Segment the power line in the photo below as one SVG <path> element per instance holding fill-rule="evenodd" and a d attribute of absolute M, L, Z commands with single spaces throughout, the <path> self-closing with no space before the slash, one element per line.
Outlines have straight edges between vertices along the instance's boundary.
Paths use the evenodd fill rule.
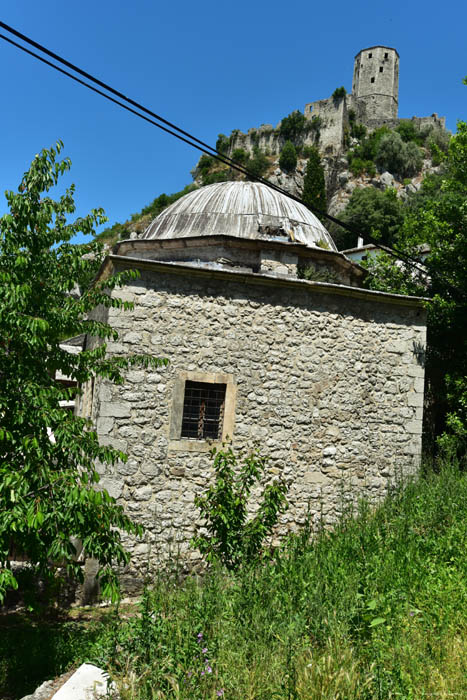
<path fill-rule="evenodd" d="M 132 99 L 70 62 L 0 20 L 0 27 L 11 33 L 25 42 L 94 83 L 121 99 L 116 99 L 90 84 L 6 36 L 0 33 L 0 38 L 24 52 L 122 108 L 175 137 L 187 144 L 248 177 L 259 182 L 305 206 L 314 213 L 326 218 L 358 237 L 362 235 L 362 231 L 357 231 L 354 227 L 325 212 L 305 204 L 302 199 L 292 194 L 283 188 L 260 176 L 255 175 L 238 163 L 201 140 Z M 365 237 L 376 246 L 395 258 L 401 260 L 407 265 L 418 272 L 423 272 L 420 262 L 414 258 L 396 249 L 388 248 L 377 241 L 371 234 L 365 233 Z M 126 101 L 134 107 L 130 107 L 120 100 Z"/>

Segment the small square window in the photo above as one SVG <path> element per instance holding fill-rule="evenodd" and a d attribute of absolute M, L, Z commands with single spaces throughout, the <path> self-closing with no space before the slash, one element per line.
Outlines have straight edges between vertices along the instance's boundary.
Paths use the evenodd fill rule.
<path fill-rule="evenodd" d="M 369 57 L 371 60 L 372 56 L 372 53 L 369 53 L 368 55 L 368 59 Z"/>
<path fill-rule="evenodd" d="M 222 433 L 225 403 L 226 385 L 191 381 L 186 380 L 181 431 L 181 438 L 204 440 L 208 439 L 217 440 L 221 437 Z"/>
<path fill-rule="evenodd" d="M 371 79 L 371 83 L 374 83 L 375 82 L 375 78 L 373 76 Z"/>
<path fill-rule="evenodd" d="M 379 70 L 380 73 L 383 73 L 383 67 L 380 67 Z"/>

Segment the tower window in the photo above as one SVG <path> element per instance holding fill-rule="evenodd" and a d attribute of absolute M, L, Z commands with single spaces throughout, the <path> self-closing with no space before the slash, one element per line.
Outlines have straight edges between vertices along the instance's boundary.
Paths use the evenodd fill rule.
<path fill-rule="evenodd" d="M 226 384 L 215 384 L 200 382 L 186 381 L 181 432 L 181 437 L 201 440 L 210 439 L 218 440 L 222 433 L 226 388 Z"/>
<path fill-rule="evenodd" d="M 371 79 L 371 83 L 374 83 L 375 82 L 375 78 L 373 76 Z"/>
<path fill-rule="evenodd" d="M 383 67 L 380 67 L 379 70 L 380 73 L 383 73 Z"/>
<path fill-rule="evenodd" d="M 371 60 L 372 56 L 372 53 L 369 53 L 368 55 L 368 59 L 369 57 Z"/>
<path fill-rule="evenodd" d="M 385 53 L 384 56 L 385 59 L 389 58 L 388 57 L 388 53 Z"/>

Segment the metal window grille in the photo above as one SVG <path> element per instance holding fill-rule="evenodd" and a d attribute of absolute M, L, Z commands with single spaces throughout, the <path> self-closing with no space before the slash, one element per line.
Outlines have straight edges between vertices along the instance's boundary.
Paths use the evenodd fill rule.
<path fill-rule="evenodd" d="M 181 437 L 196 439 L 217 439 L 221 437 L 224 414 L 226 384 L 220 384 L 186 381 L 182 422 Z"/>

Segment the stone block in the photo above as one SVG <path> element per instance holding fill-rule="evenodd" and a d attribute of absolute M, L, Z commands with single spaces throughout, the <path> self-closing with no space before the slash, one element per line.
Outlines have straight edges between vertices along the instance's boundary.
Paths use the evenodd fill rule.
<path fill-rule="evenodd" d="M 97 431 L 98 435 L 105 435 L 109 433 L 112 429 L 114 424 L 114 417 L 102 417 L 97 420 Z"/>
<path fill-rule="evenodd" d="M 75 672 L 53 696 L 54 700 L 91 700 L 92 698 L 109 697 L 109 692 L 112 693 L 112 687 L 115 691 L 114 685 L 109 680 L 108 674 L 101 669 L 91 664 L 84 663 Z"/>
<path fill-rule="evenodd" d="M 114 498 L 118 498 L 121 496 L 123 489 L 123 481 L 119 477 L 107 476 L 103 476 L 100 480 L 98 486 L 101 490 L 105 490 Z"/>
<path fill-rule="evenodd" d="M 100 417 L 114 417 L 118 418 L 123 417 L 130 417 L 130 407 L 126 404 L 115 402 L 101 402 L 100 411 Z"/>

